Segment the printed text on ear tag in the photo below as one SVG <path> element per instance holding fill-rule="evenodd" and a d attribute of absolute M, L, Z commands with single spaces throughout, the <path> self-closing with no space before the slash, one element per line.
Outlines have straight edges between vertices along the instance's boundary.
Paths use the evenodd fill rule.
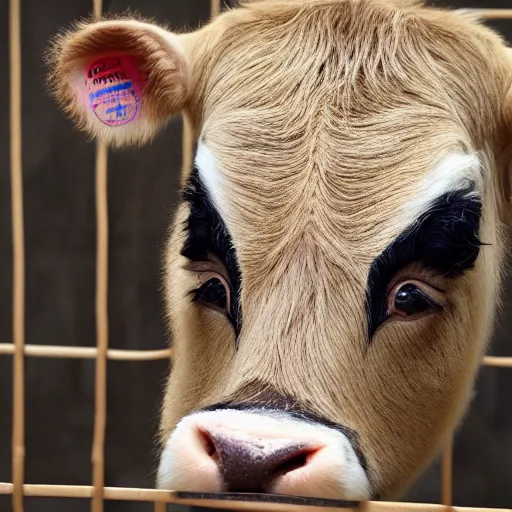
<path fill-rule="evenodd" d="M 126 56 L 112 56 L 99 59 L 89 66 L 86 73 L 86 85 L 90 106 L 100 121 L 109 126 L 121 126 L 134 120 L 140 115 L 142 92 L 140 72 L 131 57 Z"/>

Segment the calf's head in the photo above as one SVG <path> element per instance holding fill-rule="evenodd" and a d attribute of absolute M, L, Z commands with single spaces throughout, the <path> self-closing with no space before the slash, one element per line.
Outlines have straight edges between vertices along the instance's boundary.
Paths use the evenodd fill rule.
<path fill-rule="evenodd" d="M 162 452 L 157 480 L 160 487 L 194 491 L 254 491 L 351 499 L 388 498 L 400 492 L 437 451 L 465 410 L 495 312 L 504 243 L 501 231 L 507 214 L 508 123 L 512 67 L 501 39 L 465 15 L 432 10 L 410 1 L 358 0 L 271 0 L 248 3 L 224 14 L 197 32 L 177 35 L 148 22 L 122 18 L 82 25 L 58 38 L 52 54 L 52 82 L 56 96 L 82 128 L 115 146 L 147 142 L 174 112 L 183 111 L 197 141 L 195 164 L 183 172 L 183 194 L 172 229 L 165 258 L 167 311 L 174 338 L 174 366 L 166 390 L 161 423 Z"/>

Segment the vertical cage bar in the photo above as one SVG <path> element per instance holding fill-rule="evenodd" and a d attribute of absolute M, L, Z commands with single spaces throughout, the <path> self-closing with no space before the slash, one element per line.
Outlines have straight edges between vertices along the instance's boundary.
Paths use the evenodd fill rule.
<path fill-rule="evenodd" d="M 193 161 L 193 149 L 194 145 L 192 128 L 190 120 L 186 113 L 182 113 L 182 121 L 183 125 L 182 134 L 182 180 L 187 177 L 192 165 Z"/>
<path fill-rule="evenodd" d="M 221 9 L 221 0 L 211 0 L 211 16 L 212 18 L 217 16 L 220 13 Z"/>
<path fill-rule="evenodd" d="M 96 153 L 96 198 L 97 220 L 96 293 L 97 352 L 95 382 L 95 415 L 92 457 L 93 471 L 93 481 L 94 491 L 92 503 L 92 512 L 103 512 L 104 464 L 105 430 L 106 426 L 106 382 L 108 338 L 108 214 L 107 187 L 107 149 L 104 143 L 98 142 Z"/>
<path fill-rule="evenodd" d="M 444 505 L 452 506 L 453 496 L 453 437 L 447 444 L 443 453 L 441 472 L 441 503 Z"/>
<path fill-rule="evenodd" d="M 91 505 L 92 512 L 103 512 L 104 484 L 104 457 L 106 418 L 107 411 L 106 406 L 107 395 L 106 383 L 108 339 L 108 206 L 107 183 L 107 166 L 108 152 L 105 144 L 98 140 L 96 148 L 96 170 L 95 174 L 96 186 L 97 246 L 96 251 L 96 305 L 97 353 L 95 375 L 95 415 L 92 453 L 93 481 L 93 495 Z M 102 0 L 93 0 L 94 18 L 100 20 L 102 13 Z"/>
<path fill-rule="evenodd" d="M 13 483 L 13 512 L 23 512 L 23 495 L 25 447 L 24 378 L 25 311 L 25 258 L 24 235 L 23 194 L 22 163 L 21 100 L 21 43 L 20 0 L 10 0 L 9 26 L 10 50 L 10 146 L 13 254 L 13 333 L 14 341 L 13 370 L 13 404 L 12 461 Z"/>

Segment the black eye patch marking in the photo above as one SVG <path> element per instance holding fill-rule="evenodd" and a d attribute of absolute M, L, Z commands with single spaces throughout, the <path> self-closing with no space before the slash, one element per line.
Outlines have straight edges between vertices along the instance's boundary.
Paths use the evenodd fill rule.
<path fill-rule="evenodd" d="M 190 211 L 184 227 L 186 239 L 181 251 L 182 255 L 192 261 L 202 262 L 209 260 L 211 254 L 215 255 L 224 265 L 228 273 L 230 284 L 231 306 L 228 316 L 234 328 L 237 338 L 242 324 L 242 313 L 240 303 L 241 275 L 234 246 L 230 235 L 223 221 L 209 197 L 207 191 L 201 181 L 198 170 L 195 166 L 191 173 L 183 193 L 183 200 L 187 202 Z M 206 291 L 203 286 L 196 291 L 201 294 Z"/>
<path fill-rule="evenodd" d="M 445 277 L 453 278 L 459 276 L 473 267 L 480 251 L 479 229 L 482 210 L 482 205 L 479 197 L 472 193 L 472 188 L 447 193 L 439 197 L 426 212 L 422 214 L 414 224 L 395 239 L 373 262 L 370 268 L 367 284 L 367 298 L 366 303 L 368 319 L 368 331 L 370 341 L 377 329 L 386 318 L 387 306 L 387 288 L 392 278 L 399 270 L 412 263 L 419 262 L 425 267 Z"/>

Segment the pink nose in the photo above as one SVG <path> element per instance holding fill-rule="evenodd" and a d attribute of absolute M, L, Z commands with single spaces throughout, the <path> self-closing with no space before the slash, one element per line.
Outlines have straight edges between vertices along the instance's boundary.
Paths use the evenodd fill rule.
<path fill-rule="evenodd" d="M 292 417 L 284 413 L 276 411 L 240 410 L 222 409 L 195 413 L 181 420 L 168 438 L 161 456 L 158 472 L 157 484 L 159 488 L 187 492 L 215 493 L 222 492 L 250 492 L 351 500 L 368 500 L 371 496 L 370 482 L 350 439 L 341 431 L 321 424 Z"/>
<path fill-rule="evenodd" d="M 244 435 L 237 435 L 229 431 L 212 430 L 207 431 L 202 428 L 201 433 L 203 437 L 206 453 L 216 462 L 226 492 L 270 492 L 276 479 L 284 475 L 307 465 L 310 457 L 317 450 L 307 444 L 303 444 L 290 440 L 256 438 Z"/>

